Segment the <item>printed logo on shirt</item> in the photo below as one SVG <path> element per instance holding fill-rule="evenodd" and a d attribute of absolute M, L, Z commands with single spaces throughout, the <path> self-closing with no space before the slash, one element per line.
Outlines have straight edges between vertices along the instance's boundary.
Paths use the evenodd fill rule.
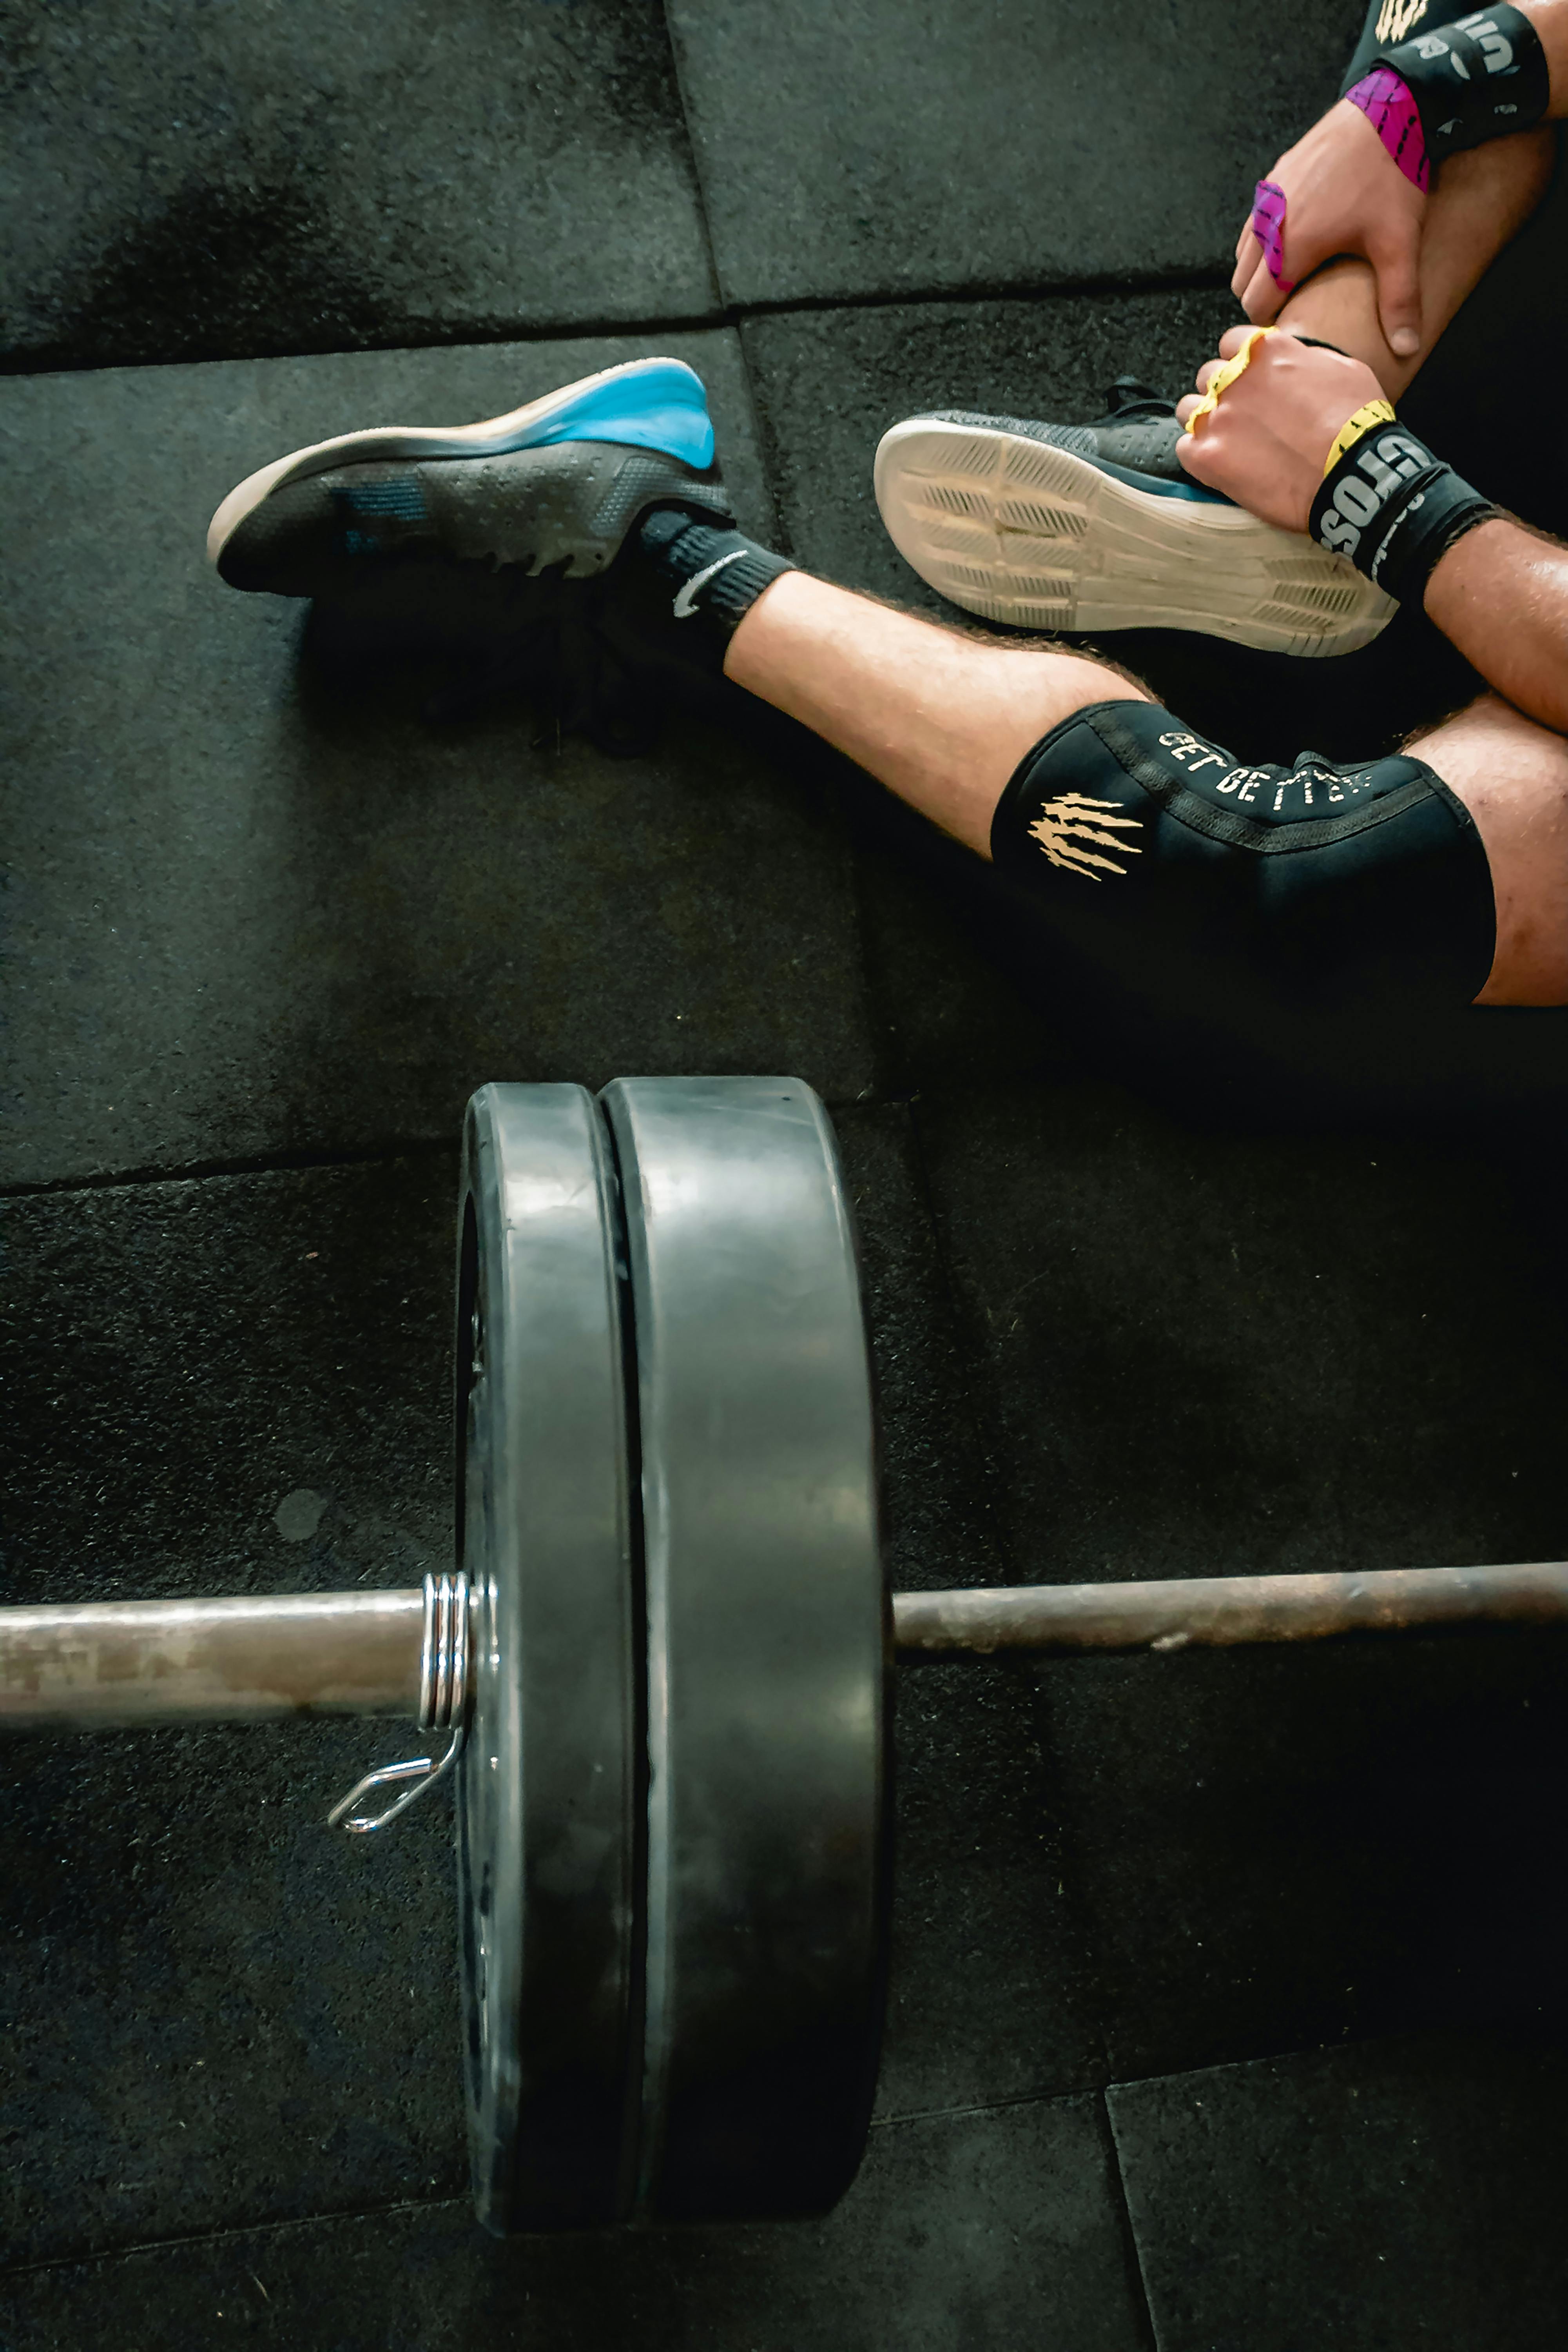
<path fill-rule="evenodd" d="M 1123 834 L 1140 830 L 1142 821 L 1121 813 L 1117 801 L 1096 799 L 1071 791 L 1041 803 L 1041 816 L 1027 828 L 1051 862 L 1063 870 L 1098 880 L 1107 874 L 1124 876 L 1130 868 L 1097 852 L 1113 849 L 1129 856 L 1141 854 L 1140 846 L 1119 837 Z"/>

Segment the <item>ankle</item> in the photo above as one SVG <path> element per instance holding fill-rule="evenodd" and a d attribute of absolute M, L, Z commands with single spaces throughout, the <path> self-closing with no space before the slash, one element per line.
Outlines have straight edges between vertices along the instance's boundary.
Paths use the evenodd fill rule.
<path fill-rule="evenodd" d="M 726 647 L 758 598 L 778 578 L 797 567 L 737 530 L 673 507 L 651 509 L 637 526 L 636 544 L 640 556 L 674 593 L 670 611 L 676 621 L 695 621 L 701 633 Z"/>

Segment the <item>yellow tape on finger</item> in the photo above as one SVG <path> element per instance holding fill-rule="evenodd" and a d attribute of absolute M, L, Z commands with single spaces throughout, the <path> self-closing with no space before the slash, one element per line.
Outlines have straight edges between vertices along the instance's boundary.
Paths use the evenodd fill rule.
<path fill-rule="evenodd" d="M 1260 341 L 1277 331 L 1271 325 L 1249 329 L 1241 346 L 1234 357 L 1222 363 L 1186 425 L 1185 431 L 1192 435 L 1201 420 L 1214 412 L 1224 394 L 1246 371 Z"/>

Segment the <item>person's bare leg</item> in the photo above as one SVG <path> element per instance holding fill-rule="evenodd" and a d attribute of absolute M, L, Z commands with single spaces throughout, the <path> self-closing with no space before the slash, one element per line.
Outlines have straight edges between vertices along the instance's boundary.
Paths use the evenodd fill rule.
<path fill-rule="evenodd" d="M 992 815 L 1008 782 L 1030 747 L 1074 711 L 1095 702 L 1154 698 L 1115 669 L 1079 654 L 1039 645 L 1013 646 L 973 639 L 798 572 L 775 580 L 747 613 L 728 644 L 724 670 L 732 681 L 809 727 L 950 835 L 988 860 Z"/>
<path fill-rule="evenodd" d="M 1283 307 L 1278 323 L 1334 345 L 1370 365 L 1390 400 L 1398 400 L 1469 293 L 1532 214 L 1550 184 L 1555 149 L 1555 131 L 1545 126 L 1453 155 L 1444 163 L 1427 208 L 1421 257 L 1423 345 L 1412 359 L 1396 358 L 1381 333 L 1372 266 L 1358 257 L 1333 261 L 1302 284 Z"/>
<path fill-rule="evenodd" d="M 1412 738 L 1404 748 L 1431 767 L 1468 807 L 1475 822 L 1491 869 L 1498 934 L 1491 973 L 1476 1001 L 1480 1004 L 1554 1005 L 1568 1003 L 1568 742 L 1489 693 L 1453 718 Z"/>

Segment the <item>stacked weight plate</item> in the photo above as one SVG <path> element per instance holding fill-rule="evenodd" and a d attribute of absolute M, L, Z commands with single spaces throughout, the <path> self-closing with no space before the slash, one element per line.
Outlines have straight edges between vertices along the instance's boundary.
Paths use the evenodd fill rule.
<path fill-rule="evenodd" d="M 490 1087 L 473 1100 L 465 1137 L 458 1302 L 459 1556 L 474 1588 L 474 1713 L 461 1784 L 458 1830 L 469 2120 L 479 2215 L 496 2231 L 652 2220 L 779 2216 L 823 2210 L 843 2190 L 861 2157 L 874 2079 L 883 1969 L 885 1619 L 878 1543 L 871 1396 L 852 1224 L 830 1125 L 814 1094 L 797 1080 L 620 1081 L 599 1101 L 575 1087 Z"/>

